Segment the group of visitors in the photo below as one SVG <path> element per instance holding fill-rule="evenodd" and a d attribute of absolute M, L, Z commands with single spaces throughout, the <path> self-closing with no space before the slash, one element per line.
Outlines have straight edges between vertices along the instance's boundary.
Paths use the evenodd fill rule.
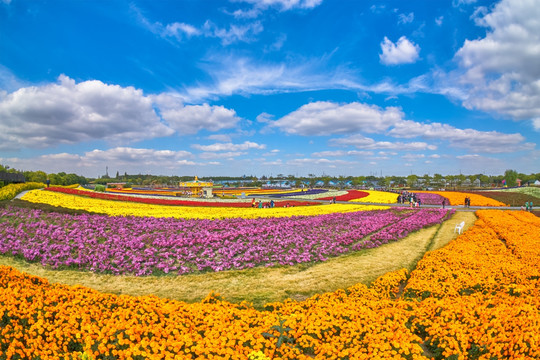
<path fill-rule="evenodd" d="M 465 197 L 464 206 L 468 208 L 469 206 L 470 208 L 471 203 L 471 199 L 469 197 Z"/>
<path fill-rule="evenodd" d="M 272 200 L 269 202 L 263 202 L 262 200 L 257 202 L 256 201 L 254 197 L 251 204 L 252 208 L 274 208 L 275 206 L 274 200 Z M 289 206 L 288 202 L 285 207 L 289 207 Z"/>
<path fill-rule="evenodd" d="M 421 201 L 420 197 L 413 193 L 403 190 L 398 197 L 397 202 L 401 204 L 408 202 L 410 207 L 420 207 L 421 205 Z"/>
<path fill-rule="evenodd" d="M 533 202 L 531 201 L 529 202 L 525 202 L 525 210 L 529 212 L 532 212 L 533 208 Z M 522 209 L 523 211 L 523 206 Z"/>

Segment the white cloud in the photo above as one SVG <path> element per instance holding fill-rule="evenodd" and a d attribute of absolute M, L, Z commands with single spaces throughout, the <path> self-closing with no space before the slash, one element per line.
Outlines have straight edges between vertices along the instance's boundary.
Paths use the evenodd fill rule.
<path fill-rule="evenodd" d="M 516 120 L 532 120 L 540 118 L 540 68 L 538 64 L 540 52 L 540 6 L 534 1 L 521 1 L 503 0 L 494 6 L 491 12 L 482 16 L 476 13 L 476 23 L 487 28 L 487 33 L 484 38 L 466 41 L 456 55 L 461 67 L 465 72 L 461 78 L 461 82 L 467 86 L 469 96 L 465 99 L 464 104 L 468 109 L 476 109 L 508 116 Z"/>
<path fill-rule="evenodd" d="M 270 122 L 270 121 L 273 117 L 273 115 L 263 112 L 256 117 L 256 121 L 260 123 L 266 123 Z"/>
<path fill-rule="evenodd" d="M 222 106 L 210 106 L 209 104 L 195 105 L 184 105 L 180 103 L 174 104 L 164 105 L 160 108 L 163 119 L 168 122 L 169 126 L 179 132 L 180 135 L 190 134 L 194 134 L 203 129 L 211 131 L 218 131 L 224 129 L 235 127 L 240 119 L 234 110 L 228 109 Z"/>
<path fill-rule="evenodd" d="M 453 0 L 452 3 L 453 6 L 456 7 L 460 7 L 462 5 L 469 5 L 477 2 L 477 0 Z"/>
<path fill-rule="evenodd" d="M 206 152 L 199 154 L 199 157 L 203 159 L 216 159 L 220 158 L 223 159 L 232 159 L 239 156 L 246 155 L 246 152 L 234 151 L 229 151 L 227 152 L 220 153 L 214 152 Z"/>
<path fill-rule="evenodd" d="M 171 174 L 177 173 L 180 168 L 197 165 L 192 160 L 193 156 L 190 152 L 123 147 L 116 147 L 106 150 L 92 150 L 81 155 L 77 154 L 62 153 L 42 155 L 34 158 L 0 158 L 0 162 L 9 163 L 12 167 L 24 170 L 42 170 L 48 173 L 56 173 L 60 172 L 75 173 L 91 177 L 96 177 L 105 174 L 106 168 L 109 168 L 109 175 L 113 175 L 118 171 L 123 174 L 125 172 L 132 174 L 145 173 L 161 174 L 165 171 Z"/>
<path fill-rule="evenodd" d="M 242 144 L 224 143 L 217 143 L 210 145 L 202 145 L 196 144 L 192 145 L 193 148 L 204 151 L 208 152 L 229 151 L 244 151 L 252 149 L 265 149 L 267 145 L 263 144 L 258 144 L 250 141 L 246 141 Z"/>
<path fill-rule="evenodd" d="M 337 151 L 325 151 L 312 153 L 312 156 L 317 157 L 332 157 L 351 156 L 372 156 L 374 152 L 370 151 L 355 151 L 357 150 L 345 151 L 339 150 Z"/>
<path fill-rule="evenodd" d="M 221 106 L 211 106 L 205 103 L 201 105 L 184 105 L 181 97 L 170 94 L 162 94 L 145 96 L 140 89 L 107 84 L 97 80 L 78 82 L 62 74 L 57 83 L 23 87 L 11 93 L 0 92 L 0 149 L 42 148 L 53 147 L 64 144 L 72 144 L 97 140 L 104 140 L 118 145 L 122 145 L 142 140 L 169 136 L 177 132 L 181 135 L 194 134 L 201 130 L 216 131 L 235 127 L 240 119 L 234 111 Z M 157 108 L 162 118 L 156 112 Z"/>
<path fill-rule="evenodd" d="M 223 142 L 231 142 L 232 140 L 231 135 L 227 134 L 214 134 L 209 136 L 208 135 L 207 139 L 212 140 Z"/>
<path fill-rule="evenodd" d="M 237 42 L 251 42 L 255 40 L 254 36 L 262 32 L 264 28 L 260 22 L 256 22 L 243 25 L 232 24 L 228 29 L 222 28 L 210 21 L 206 21 L 201 32 L 207 37 L 220 38 L 223 45 L 228 45 Z"/>
<path fill-rule="evenodd" d="M 416 62 L 419 58 L 419 54 L 420 48 L 419 46 L 411 42 L 404 36 L 403 36 L 398 39 L 397 43 L 394 43 L 385 36 L 381 46 L 382 54 L 379 54 L 380 62 L 386 65 L 391 65 L 408 64 Z"/>
<path fill-rule="evenodd" d="M 180 41 L 184 39 L 185 37 L 189 38 L 200 35 L 201 31 L 195 27 L 191 25 L 185 23 L 181 23 L 175 22 L 167 25 L 163 31 L 163 36 L 171 36 L 176 38 Z"/>
<path fill-rule="evenodd" d="M 108 84 L 95 80 L 77 83 L 65 75 L 61 75 L 56 83 L 39 86 L 25 87 L 0 97 L 0 149 L 15 149 L 27 147 L 40 148 L 51 147 L 61 144 L 71 144 L 100 139 L 112 142 L 126 143 L 146 139 L 171 135 L 174 131 L 161 123 L 153 108 L 152 100 L 143 95 L 142 91 L 134 88 Z"/>
<path fill-rule="evenodd" d="M 435 23 L 439 26 L 441 26 L 443 24 L 444 16 L 440 15 L 442 16 L 440 16 L 435 19 Z"/>
<path fill-rule="evenodd" d="M 330 143 L 337 146 L 354 146 L 360 149 L 375 150 L 379 149 L 407 151 L 428 150 L 435 150 L 438 148 L 434 145 L 430 145 L 424 142 L 413 142 L 407 143 L 383 141 L 376 141 L 359 134 L 342 138 L 330 140 Z"/>
<path fill-rule="evenodd" d="M 379 151 L 378 154 L 382 156 L 396 156 L 398 153 L 394 151 Z"/>
<path fill-rule="evenodd" d="M 474 160 L 485 159 L 485 158 L 477 154 L 470 154 L 466 155 L 456 156 L 457 159 L 464 160 Z"/>
<path fill-rule="evenodd" d="M 174 166 L 178 164 L 184 164 L 195 165 L 194 161 L 186 160 L 194 156 L 189 152 L 185 151 L 159 150 L 123 147 L 118 147 L 106 150 L 95 150 L 86 153 L 81 159 L 83 162 L 94 163 L 109 163 L 117 166 L 130 165 L 138 163 L 145 166 Z"/>
<path fill-rule="evenodd" d="M 398 17 L 398 24 L 403 24 L 412 23 L 414 20 L 414 13 L 412 12 L 408 14 L 399 14 Z"/>
<path fill-rule="evenodd" d="M 458 148 L 467 148 L 475 152 L 490 153 L 496 153 L 513 152 L 523 150 L 531 150 L 536 146 L 531 143 L 524 143 L 525 138 L 520 134 L 507 134 L 494 131 L 487 132 L 470 129 L 459 129 L 447 124 L 435 123 L 428 124 L 405 120 L 396 124 L 388 133 L 391 136 L 403 138 L 408 138 L 421 137 L 427 139 L 431 139 L 444 140 L 449 142 L 451 146 Z"/>
<path fill-rule="evenodd" d="M 295 111 L 270 124 L 270 127 L 277 127 L 282 131 L 290 134 L 307 135 L 320 135 L 343 134 L 355 132 L 380 133 L 401 120 L 403 115 L 400 109 L 394 107 L 380 108 L 378 106 L 359 103 L 340 104 L 320 101 L 311 103 L 304 105 Z"/>
<path fill-rule="evenodd" d="M 132 4 L 131 9 L 135 14 L 141 25 L 149 31 L 164 39 L 173 39 L 179 42 L 195 37 L 202 36 L 208 38 L 219 38 L 224 46 L 237 42 L 250 42 L 254 40 L 254 36 L 262 32 L 263 28 L 262 24 L 258 21 L 242 25 L 232 24 L 227 28 L 222 28 L 208 20 L 200 27 L 182 22 L 175 22 L 164 25 L 159 22 L 153 22 L 144 15 L 139 8 Z M 245 13 L 239 12 L 238 17 L 249 14 L 249 12 Z M 253 11 L 251 15 L 257 15 L 259 11 Z M 246 18 L 250 16 L 243 16 Z"/>
<path fill-rule="evenodd" d="M 323 0 L 238 0 L 238 2 L 243 2 L 251 4 L 258 9 L 266 9 L 271 7 L 275 7 L 282 11 L 287 11 L 295 9 L 311 9 L 316 7 L 320 5 Z"/>
<path fill-rule="evenodd" d="M 286 164 L 289 165 L 301 168 L 306 168 L 315 165 L 325 165 L 333 167 L 337 165 L 343 166 L 346 165 L 354 165 L 358 163 L 354 162 L 342 160 L 321 158 L 319 159 L 305 158 L 299 159 L 292 159 L 287 161 Z"/>
<path fill-rule="evenodd" d="M 280 150 L 276 149 L 274 149 L 269 152 L 263 154 L 262 156 L 266 156 L 264 157 L 271 156 L 277 156 L 280 152 Z"/>
<path fill-rule="evenodd" d="M 414 161 L 416 160 L 425 158 L 425 155 L 423 154 L 406 154 L 401 157 L 401 158 L 408 161 Z"/>

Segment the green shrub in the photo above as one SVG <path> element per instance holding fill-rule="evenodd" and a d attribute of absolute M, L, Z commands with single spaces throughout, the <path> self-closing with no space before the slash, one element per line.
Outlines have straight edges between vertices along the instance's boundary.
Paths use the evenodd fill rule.
<path fill-rule="evenodd" d="M 96 185 L 94 190 L 98 192 L 105 192 L 106 190 L 106 189 L 105 185 L 98 184 Z"/>

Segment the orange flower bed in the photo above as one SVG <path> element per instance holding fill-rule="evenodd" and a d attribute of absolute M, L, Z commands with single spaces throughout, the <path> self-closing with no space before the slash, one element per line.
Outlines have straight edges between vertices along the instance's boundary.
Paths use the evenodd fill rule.
<path fill-rule="evenodd" d="M 282 359 L 459 359 L 527 359 L 540 358 L 540 224 L 540 220 L 528 213 L 490 210 L 477 212 L 479 219 L 475 225 L 444 248 L 428 253 L 410 274 L 404 270 L 389 273 L 378 279 L 369 287 L 359 284 L 343 290 L 318 295 L 304 301 L 289 301 L 267 304 L 266 311 L 259 311 L 244 303 L 233 305 L 213 295 L 199 303 L 191 304 L 149 296 L 137 297 L 106 294 L 78 286 L 73 287 L 49 283 L 42 278 L 26 275 L 8 267 L 0 267 L 0 359 L 56 359 L 61 358 L 78 359 L 84 354 L 89 359 L 242 359 L 253 358 Z"/>
<path fill-rule="evenodd" d="M 444 197 L 448 199 L 451 205 L 455 206 L 460 205 L 464 205 L 466 196 L 471 199 L 471 206 L 486 206 L 503 207 L 507 207 L 508 205 L 494 199 L 486 197 L 481 195 L 475 194 L 458 192 L 450 191 L 413 191 L 416 193 L 428 193 L 437 194 Z"/>

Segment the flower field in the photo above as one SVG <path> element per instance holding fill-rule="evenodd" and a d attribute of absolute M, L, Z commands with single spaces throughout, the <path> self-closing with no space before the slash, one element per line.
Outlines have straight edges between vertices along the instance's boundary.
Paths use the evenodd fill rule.
<path fill-rule="evenodd" d="M 237 201 L 241 199 L 216 200 L 212 199 L 182 200 L 178 199 L 164 198 L 161 196 L 141 197 L 140 194 L 135 194 L 127 195 L 123 193 L 119 194 L 115 194 L 96 192 L 85 190 L 74 189 L 55 187 L 49 188 L 44 190 L 93 198 L 107 200 L 114 200 L 159 205 L 194 206 L 221 207 L 251 207 L 251 199 L 246 199 L 243 201 Z M 275 202 L 275 206 L 282 207 L 287 205 L 292 206 L 299 206 L 316 205 L 316 202 L 300 201 L 292 201 L 279 201 Z"/>
<path fill-rule="evenodd" d="M 500 191 L 478 191 L 476 192 L 466 192 L 469 194 L 476 194 L 496 200 L 501 202 L 509 206 L 521 206 L 530 201 L 538 203 L 540 202 L 540 199 L 532 195 L 520 192 Z"/>
<path fill-rule="evenodd" d="M 504 203 L 491 198 L 474 193 L 461 192 L 447 191 L 413 191 L 417 194 L 427 193 L 428 194 L 436 194 L 446 198 L 449 200 L 450 205 L 464 205 L 465 196 L 471 198 L 471 206 L 490 206 L 501 207 L 508 206 Z"/>
<path fill-rule="evenodd" d="M 211 219 L 234 218 L 262 218 L 321 215 L 333 213 L 378 210 L 389 208 L 384 206 L 370 206 L 360 205 L 356 206 L 336 204 L 328 205 L 288 207 L 278 207 L 265 209 L 222 207 L 218 208 L 210 207 L 187 207 L 147 204 L 131 202 L 106 200 L 72 195 L 57 192 L 35 190 L 27 192 L 21 199 L 35 203 L 40 203 L 72 209 L 81 210 L 113 216 L 133 216 L 166 217 L 190 219 Z"/>
<path fill-rule="evenodd" d="M 29 183 L 15 184 L 10 184 L 0 188 L 0 201 L 5 200 L 10 200 L 14 198 L 21 192 L 29 190 L 36 189 L 44 188 L 46 184 L 30 182 Z"/>
<path fill-rule="evenodd" d="M 337 202 L 338 201 L 354 201 L 359 199 L 364 198 L 370 195 L 370 193 L 366 191 L 350 190 L 348 190 L 346 194 L 335 196 L 320 197 L 319 200 L 331 200 L 335 197 Z"/>
<path fill-rule="evenodd" d="M 368 211 L 348 213 L 338 213 L 308 217 L 206 220 L 180 220 L 168 218 L 130 217 L 112 217 L 101 215 L 69 215 L 12 207 L 0 211 L 0 254 L 20 255 L 28 261 L 36 261 L 53 268 L 73 267 L 77 269 L 118 274 L 153 275 L 168 273 L 186 274 L 196 271 L 218 271 L 249 268 L 257 266 L 289 265 L 324 261 L 329 257 L 364 248 L 371 248 L 402 238 L 412 231 L 439 223 L 451 212 L 439 209 Z M 373 233 L 370 241 L 364 237 Z"/>
<path fill-rule="evenodd" d="M 392 203 L 397 203 L 398 194 L 394 193 L 379 191 L 370 190 L 362 191 L 370 194 L 367 196 L 350 200 L 352 202 L 378 203 L 377 204 L 383 203 L 387 204 Z"/>
<path fill-rule="evenodd" d="M 505 189 L 504 191 L 512 192 L 516 192 L 525 194 L 533 196 L 540 199 L 540 188 L 538 187 L 521 187 L 519 188 L 513 188 Z"/>
<path fill-rule="evenodd" d="M 53 284 L 42 278 L 26 275 L 8 267 L 0 267 L 0 359 L 76 359 L 82 356 L 93 359 L 354 359 L 539 359 L 540 354 L 540 219 L 528 213 L 492 210 L 477 211 L 479 219 L 472 227 L 444 248 L 427 253 L 410 274 L 405 270 L 388 273 L 377 280 L 369 287 L 360 284 L 331 293 L 320 294 L 304 301 L 290 301 L 268 304 L 265 311 L 258 311 L 246 303 L 236 304 L 228 303 L 213 295 L 201 302 L 192 304 L 149 296 L 139 297 L 105 294 L 78 286 L 73 287 Z"/>
<path fill-rule="evenodd" d="M 348 190 L 327 190 L 324 192 L 312 192 L 310 195 L 307 191 L 296 194 L 294 194 L 294 198 L 298 199 L 315 200 L 321 200 L 321 198 L 326 198 L 326 200 L 334 199 L 333 198 L 333 196 L 337 198 L 348 194 Z M 319 190 L 317 189 L 312 189 L 315 190 Z"/>
<path fill-rule="evenodd" d="M 419 200 L 420 200 L 422 205 L 442 205 L 443 200 L 447 199 L 446 198 L 438 194 L 432 193 L 416 193 L 415 191 L 415 194 Z M 448 204 L 448 200 L 446 200 L 446 204 Z"/>

